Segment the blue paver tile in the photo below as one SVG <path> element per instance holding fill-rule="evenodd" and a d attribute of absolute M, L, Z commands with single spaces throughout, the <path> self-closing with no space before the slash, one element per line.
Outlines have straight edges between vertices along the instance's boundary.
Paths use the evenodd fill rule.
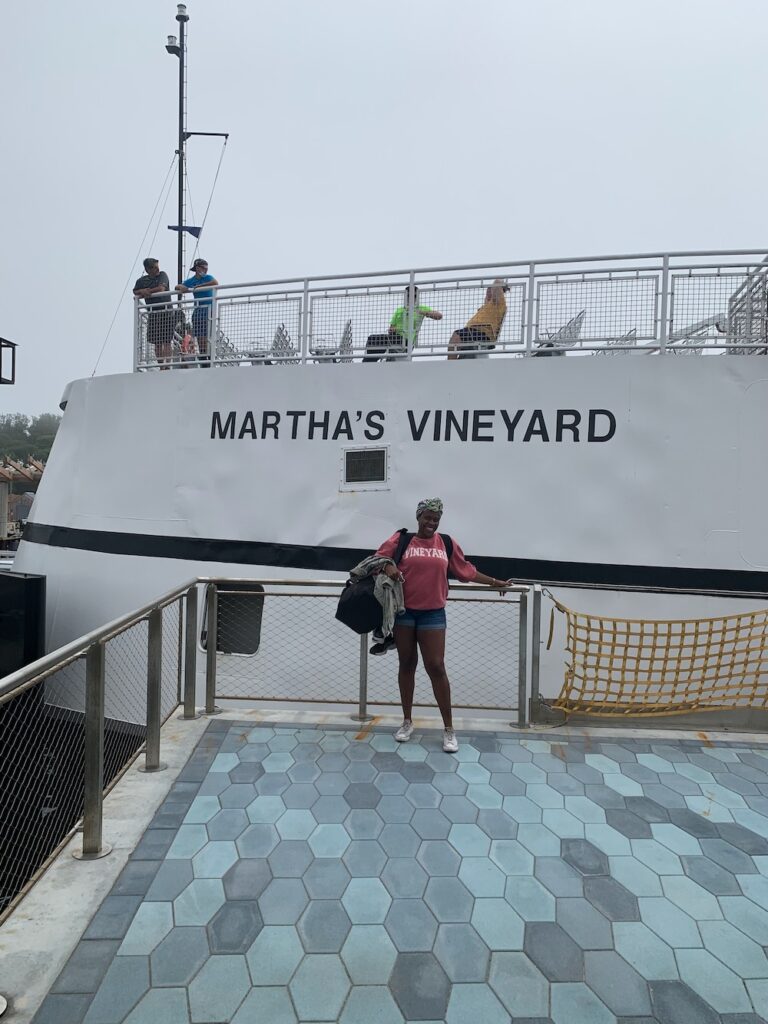
<path fill-rule="evenodd" d="M 137 909 L 141 903 L 141 896 L 110 896 L 106 897 L 92 919 L 84 934 L 84 939 L 122 939 L 126 933 Z"/>
<path fill-rule="evenodd" d="M 146 902 L 139 907 L 126 933 L 118 952 L 122 955 L 148 955 L 170 931 L 173 926 L 172 904 L 168 902 Z"/>
<path fill-rule="evenodd" d="M 341 1024 L 403 1024 L 403 1018 L 388 988 L 384 986 L 368 986 L 364 988 L 356 988 L 352 990 L 339 1020 Z"/>
<path fill-rule="evenodd" d="M 640 897 L 638 901 L 642 921 L 663 940 L 673 947 L 697 947 L 703 945 L 695 921 L 665 898 L 652 898 Z"/>
<path fill-rule="evenodd" d="M 476 1024 L 477 1020 L 482 1020 L 484 1024 L 509 1024 L 509 1015 L 505 1010 L 490 987 L 484 984 L 463 984 L 453 986 L 451 993 L 446 1018 L 447 1024 Z"/>
<path fill-rule="evenodd" d="M 176 926 L 193 925 L 206 925 L 211 918 L 225 901 L 224 887 L 221 879 L 206 879 L 194 879 L 174 901 L 174 918 Z"/>
<path fill-rule="evenodd" d="M 234 843 L 241 858 L 266 858 L 278 844 L 280 838 L 274 825 L 268 824 L 254 824 L 247 827 Z"/>
<path fill-rule="evenodd" d="M 154 989 L 148 992 L 125 1020 L 125 1024 L 157 1024 L 161 1021 L 165 1024 L 187 1024 L 190 1020 L 187 1005 L 187 996 L 184 989 Z M 213 1018 L 204 1018 L 210 1020 Z"/>
<path fill-rule="evenodd" d="M 378 924 L 384 921 L 392 901 L 389 893 L 381 881 L 377 878 L 355 878 L 350 881 L 342 898 L 342 902 L 353 924 Z"/>
<path fill-rule="evenodd" d="M 456 877 L 450 876 L 432 877 L 427 885 L 424 896 L 425 901 L 438 921 L 456 923 L 470 921 L 474 902 L 472 895 Z"/>
<path fill-rule="evenodd" d="M 524 938 L 524 922 L 506 900 L 493 898 L 475 900 L 471 916 L 471 923 L 482 939 L 491 950 L 522 950 Z"/>
<path fill-rule="evenodd" d="M 302 877 L 314 858 L 313 851 L 309 843 L 302 840 L 282 840 L 269 855 L 268 862 L 273 877 L 292 877 L 297 878 Z"/>
<path fill-rule="evenodd" d="M 674 952 L 668 944 L 641 922 L 617 922 L 613 924 L 614 946 L 617 952 L 646 980 L 676 980 L 679 976 Z"/>
<path fill-rule="evenodd" d="M 555 899 L 547 889 L 536 879 L 523 876 L 510 876 L 507 880 L 505 891 L 505 897 L 507 901 L 524 921 L 555 921 Z"/>
<path fill-rule="evenodd" d="M 386 855 L 377 841 L 369 840 L 351 841 L 342 859 L 349 873 L 354 877 L 379 877 L 386 862 Z"/>
<path fill-rule="evenodd" d="M 390 858 L 381 872 L 381 878 L 391 895 L 395 898 L 420 898 L 424 893 L 429 877 L 419 863 L 413 858 Z"/>
<path fill-rule="evenodd" d="M 247 952 L 246 957 L 252 983 L 257 986 L 287 985 L 304 955 L 304 949 L 294 926 L 269 926 L 264 927 Z"/>
<path fill-rule="evenodd" d="M 172 930 L 155 949 L 150 958 L 153 987 L 181 987 L 187 985 L 210 955 L 206 930 L 201 927 L 177 927 Z"/>
<path fill-rule="evenodd" d="M 523 952 L 493 952 L 489 976 L 489 983 L 507 1011 L 515 1020 L 522 1017 L 546 1017 L 549 1009 L 549 984 L 541 973 Z M 484 1018 L 467 1016 L 467 1020 L 470 1024 Z"/>
<path fill-rule="evenodd" d="M 341 959 L 334 954 L 310 954 L 305 957 L 294 975 L 289 987 L 292 998 L 300 1020 L 305 1021 L 336 1021 L 349 991 L 350 984 Z"/>
<path fill-rule="evenodd" d="M 504 895 L 507 877 L 488 857 L 464 857 L 459 870 L 459 878 L 469 891 L 476 897 L 500 897 Z"/>
<path fill-rule="evenodd" d="M 290 998 L 286 989 L 281 987 L 266 987 L 251 990 L 232 1019 L 232 1024 L 296 1024 L 297 1020 Z"/>
<path fill-rule="evenodd" d="M 385 928 L 381 925 L 353 925 L 341 950 L 341 956 L 353 985 L 372 985 L 387 984 L 397 957 L 397 952 Z"/>
<path fill-rule="evenodd" d="M 430 876 L 439 875 L 454 875 L 458 874 L 461 858 L 449 842 L 441 840 L 428 840 L 422 842 L 416 858 Z"/>
<path fill-rule="evenodd" d="M 385 925 L 396 948 L 401 952 L 430 951 L 437 931 L 437 922 L 427 907 L 421 900 L 409 899 L 398 899 L 393 901 L 385 920 Z"/>
<path fill-rule="evenodd" d="M 218 955 L 210 958 L 203 966 L 189 986 L 188 991 L 191 1021 L 195 1024 L 204 1024 L 230 1020 L 250 989 L 250 980 L 245 957 L 240 955 Z"/>
<path fill-rule="evenodd" d="M 85 1016 L 84 1024 L 120 1024 L 131 1010 L 148 990 L 150 985 L 150 970 L 149 957 L 117 957 L 111 964 Z M 54 1024 L 62 1024 L 57 1018 Z"/>
<path fill-rule="evenodd" d="M 99 987 L 120 943 L 116 940 L 88 940 L 79 943 L 50 991 L 54 993 L 93 993 Z"/>
<path fill-rule="evenodd" d="M 307 892 L 301 880 L 292 878 L 279 878 L 272 881 L 266 888 L 259 898 L 259 907 L 264 923 L 275 925 L 295 924 L 303 912 L 308 902 Z"/>
<path fill-rule="evenodd" d="M 553 985 L 551 995 L 552 1007 L 551 1014 L 554 1024 L 614 1024 L 615 1020 L 614 1016 L 594 993 L 584 983 L 564 983 Z"/>

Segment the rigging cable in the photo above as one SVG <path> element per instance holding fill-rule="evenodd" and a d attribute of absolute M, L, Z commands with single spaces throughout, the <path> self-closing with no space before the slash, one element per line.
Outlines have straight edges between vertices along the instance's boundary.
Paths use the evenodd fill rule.
<path fill-rule="evenodd" d="M 172 158 L 162 186 L 143 236 L 133 261 L 127 278 L 111 321 L 100 350 L 92 372 L 91 377 L 95 376 L 99 364 L 115 323 L 136 266 L 157 211 L 165 191 L 165 197 L 152 240 L 151 247 L 154 243 L 161 217 L 167 203 L 170 187 L 171 175 L 178 156 L 174 154 Z"/>
<path fill-rule="evenodd" d="M 225 136 L 213 182 L 201 226 L 200 234 L 202 235 L 211 205 L 222 164 L 228 140 L 228 137 Z M 193 263 L 199 249 L 199 236 L 196 240 L 195 248 L 192 257 Z"/>

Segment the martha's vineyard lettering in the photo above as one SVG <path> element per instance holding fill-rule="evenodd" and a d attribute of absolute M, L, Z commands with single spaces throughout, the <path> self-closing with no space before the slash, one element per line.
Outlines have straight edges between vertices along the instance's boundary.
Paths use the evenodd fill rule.
<path fill-rule="evenodd" d="M 545 412 L 539 409 L 413 410 L 406 410 L 410 438 L 415 442 L 449 442 L 594 443 L 611 441 L 616 432 L 616 417 L 608 409 L 559 409 Z M 386 440 L 386 414 L 380 410 L 362 411 L 265 410 L 240 412 L 212 411 L 210 435 L 212 440 L 340 440 L 353 442 Z"/>

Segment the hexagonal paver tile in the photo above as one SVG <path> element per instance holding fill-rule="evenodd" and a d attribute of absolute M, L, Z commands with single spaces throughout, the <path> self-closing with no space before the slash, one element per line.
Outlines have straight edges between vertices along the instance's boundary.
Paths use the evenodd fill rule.
<path fill-rule="evenodd" d="M 420 837 L 409 824 L 398 823 L 400 824 L 387 824 L 377 839 L 389 857 L 401 858 L 415 856 L 419 848 L 421 841 Z"/>
<path fill-rule="evenodd" d="M 444 970 L 434 955 L 428 952 L 416 953 L 397 954 L 389 983 L 389 987 L 402 1013 L 408 1020 L 437 1021 L 444 1020 L 451 990 L 450 982 Z"/>
<path fill-rule="evenodd" d="M 478 814 L 478 807 L 471 801 L 464 796 L 460 795 L 447 795 L 442 798 L 440 805 L 440 809 L 445 816 L 453 823 L 473 823 L 477 820 Z"/>
<path fill-rule="evenodd" d="M 612 876 L 629 891 L 636 896 L 662 896 L 663 894 L 659 877 L 654 871 L 633 857 L 618 856 L 609 858 L 610 871 Z"/>
<path fill-rule="evenodd" d="M 534 867 L 534 875 L 555 897 L 580 897 L 583 893 L 583 877 L 570 865 L 558 857 L 536 857 Z"/>
<path fill-rule="evenodd" d="M 351 841 L 342 859 L 352 877 L 379 877 L 386 862 L 386 855 L 377 841 L 369 840 Z"/>
<path fill-rule="evenodd" d="M 378 788 L 370 783 L 351 783 L 347 788 L 343 794 L 345 799 L 351 808 L 376 808 L 382 799 L 382 794 Z"/>
<path fill-rule="evenodd" d="M 377 839 L 384 827 L 384 822 L 375 810 L 371 809 L 358 808 L 351 811 L 344 821 L 344 827 L 351 838 L 360 840 L 369 839 Z"/>
<path fill-rule="evenodd" d="M 309 783 L 297 783 L 293 782 L 280 796 L 288 809 L 309 809 L 319 799 L 320 795 L 315 786 Z"/>
<path fill-rule="evenodd" d="M 717 1011 L 721 1013 L 746 1013 L 752 1010 L 751 1001 L 741 978 L 704 949 L 687 949 L 676 951 L 681 980 Z"/>
<path fill-rule="evenodd" d="M 228 900 L 242 900 L 257 899 L 273 878 L 268 864 L 262 860 L 253 860 L 247 859 L 238 861 L 223 877 L 224 891 Z"/>
<path fill-rule="evenodd" d="M 177 927 L 172 929 L 166 937 L 156 948 L 150 958 L 153 986 L 184 986 L 189 984 L 199 969 L 208 958 L 210 954 L 206 931 L 204 927 Z"/>
<path fill-rule="evenodd" d="M 350 920 L 340 901 L 334 900 L 316 900 L 311 902 L 298 922 L 297 929 L 305 949 L 311 953 L 332 953 L 339 952 L 349 932 L 351 925 Z"/>
<path fill-rule="evenodd" d="M 487 974 L 490 957 L 490 951 L 473 927 L 466 923 L 447 923 L 439 926 L 434 946 L 434 953 L 442 965 L 452 983 L 485 981 Z"/>
<path fill-rule="evenodd" d="M 701 921 L 698 926 L 705 947 L 716 957 L 740 976 L 746 978 L 768 978 L 768 958 L 763 948 L 729 922 L 723 921 Z"/>
<path fill-rule="evenodd" d="M 229 777 L 234 784 L 253 783 L 259 780 L 264 774 L 264 770 L 261 763 L 251 762 L 238 764 L 238 766 L 229 772 Z"/>
<path fill-rule="evenodd" d="M 615 879 L 610 877 L 593 877 L 585 879 L 584 888 L 584 895 L 595 907 L 611 921 L 638 921 L 640 917 L 637 898 Z"/>
<path fill-rule="evenodd" d="M 432 877 L 428 883 L 424 897 L 425 901 L 439 922 L 468 922 L 471 917 L 474 902 L 472 896 L 458 878 L 451 876 Z"/>
<path fill-rule="evenodd" d="M 173 921 L 172 904 L 168 902 L 148 902 L 140 905 L 125 935 L 118 951 L 122 955 L 145 955 L 150 953 L 173 928 Z"/>
<path fill-rule="evenodd" d="M 300 879 L 280 878 L 272 881 L 263 892 L 259 899 L 259 907 L 265 924 L 295 924 L 303 912 L 308 902 L 307 893 Z"/>
<path fill-rule="evenodd" d="M 244 830 L 235 843 L 240 858 L 266 858 L 276 846 L 280 838 L 274 826 L 270 824 L 253 824 Z"/>
<path fill-rule="evenodd" d="M 725 918 L 754 940 L 762 945 L 768 945 L 768 912 L 744 897 L 720 897 L 720 904 Z"/>
<path fill-rule="evenodd" d="M 512 876 L 508 879 L 504 896 L 523 920 L 530 921 L 555 921 L 555 899 L 548 890 L 544 888 L 538 880 L 524 876 Z"/>
<path fill-rule="evenodd" d="M 232 1020 L 232 1024 L 296 1024 L 297 1019 L 287 991 L 283 988 L 274 987 L 254 989 L 250 992 Z"/>
<path fill-rule="evenodd" d="M 391 904 L 391 896 L 381 881 L 377 878 L 354 878 L 350 882 L 342 898 L 342 902 L 353 924 L 375 924 L 383 922 Z"/>
<path fill-rule="evenodd" d="M 246 811 L 250 821 L 253 823 L 268 824 L 274 824 L 285 812 L 286 808 L 281 798 L 275 795 L 260 795 L 252 802 L 247 806 Z"/>
<path fill-rule="evenodd" d="M 264 926 L 257 901 L 240 900 L 226 903 L 214 916 L 207 926 L 208 942 L 212 953 L 246 953 Z"/>
<path fill-rule="evenodd" d="M 308 841 L 312 854 L 317 858 L 339 858 L 343 855 L 350 843 L 350 837 L 346 829 L 340 824 L 331 824 L 326 823 L 318 825 L 310 836 Z"/>
<path fill-rule="evenodd" d="M 446 839 L 452 825 L 440 810 L 428 808 L 416 810 L 410 823 L 411 827 L 421 839 Z"/>
<path fill-rule="evenodd" d="M 336 1021 L 349 991 L 350 984 L 342 962 L 338 956 L 330 954 L 309 954 L 303 960 L 289 985 L 291 995 L 300 1019 L 304 1021 Z"/>
<path fill-rule="evenodd" d="M 428 880 L 428 875 L 417 861 L 413 858 L 392 858 L 387 861 L 380 878 L 394 898 L 420 898 L 424 893 Z"/>
<path fill-rule="evenodd" d="M 385 823 L 409 823 L 416 809 L 413 803 L 404 796 L 391 794 L 386 794 L 375 807 Z"/>
<path fill-rule="evenodd" d="M 189 859 L 198 853 L 207 843 L 209 839 L 205 825 L 201 824 L 181 825 L 166 855 L 167 860 L 178 859 Z"/>
<path fill-rule="evenodd" d="M 193 1022 L 219 1021 L 231 1018 L 246 995 L 250 987 L 250 979 L 244 955 L 220 955 L 209 958 L 188 988 L 190 1015 Z"/>
<path fill-rule="evenodd" d="M 176 926 L 193 925 L 206 925 L 210 919 L 225 901 L 225 896 L 222 880 L 218 879 L 196 879 L 187 886 L 184 890 L 174 901 L 174 918 Z"/>
<path fill-rule="evenodd" d="M 524 938 L 524 922 L 505 900 L 493 898 L 475 900 L 471 918 L 472 925 L 488 947 L 492 950 L 522 950 Z"/>
<path fill-rule="evenodd" d="M 440 840 L 428 840 L 422 842 L 417 855 L 417 859 L 429 875 L 457 875 L 462 860 L 449 842 Z"/>
<path fill-rule="evenodd" d="M 458 875 L 460 880 L 475 897 L 500 897 L 504 895 L 507 877 L 488 857 L 464 857 L 460 866 Z"/>
<path fill-rule="evenodd" d="M 542 974 L 523 952 L 493 952 L 491 959 L 489 983 L 509 1014 L 515 1019 L 529 1017 L 546 1017 L 549 1009 L 549 984 Z M 467 1021 L 484 1019 L 479 1017 L 467 1017 Z"/>
<path fill-rule="evenodd" d="M 448 840 L 461 856 L 473 856 L 486 857 L 489 853 L 491 842 L 487 834 L 475 824 L 452 824 L 448 836 Z"/>
<path fill-rule="evenodd" d="M 370 762 L 364 761 L 354 761 L 343 771 L 349 782 L 360 783 L 371 783 L 376 779 L 377 775 L 376 769 Z"/>
<path fill-rule="evenodd" d="M 380 925 L 353 925 L 341 950 L 341 956 L 354 985 L 373 985 L 384 984 L 388 982 L 397 956 L 397 952 L 385 928 Z"/>
<path fill-rule="evenodd" d="M 590 842 L 576 838 L 569 838 L 561 840 L 561 858 L 583 876 L 607 875 L 609 868 L 607 856 Z"/>
<path fill-rule="evenodd" d="M 583 978 L 584 962 L 582 950 L 560 926 L 552 922 L 530 922 L 525 925 L 524 952 L 539 969 L 550 982 L 561 982 L 576 981 Z"/>
<path fill-rule="evenodd" d="M 385 925 L 396 948 L 401 952 L 430 951 L 437 931 L 437 922 L 422 900 L 408 899 L 398 899 L 393 901 L 385 920 Z"/>
<path fill-rule="evenodd" d="M 519 843 L 535 856 L 557 856 L 560 852 L 560 838 L 543 824 L 535 823 L 521 823 L 518 828 L 517 837 Z"/>
<path fill-rule="evenodd" d="M 679 856 L 657 841 L 658 840 L 630 840 L 632 854 L 643 863 L 656 873 L 666 875 L 683 873 L 682 865 Z"/>
<path fill-rule="evenodd" d="M 156 1021 L 162 1020 L 174 1024 L 187 1024 L 189 1018 L 184 990 L 176 989 L 153 989 L 144 996 L 134 1009 L 125 1019 L 126 1024 L 152 1024 Z"/>
<path fill-rule="evenodd" d="M 614 944 L 616 951 L 646 980 L 676 980 L 678 976 L 677 964 L 672 949 L 642 922 L 618 922 L 613 925 Z"/>
<path fill-rule="evenodd" d="M 308 843 L 302 840 L 282 840 L 269 855 L 268 862 L 274 877 L 301 877 L 313 861 L 313 852 Z"/>
<path fill-rule="evenodd" d="M 283 839 L 302 840 L 307 840 L 318 824 L 310 811 L 305 809 L 286 810 L 276 823 L 277 831 Z"/>
<path fill-rule="evenodd" d="M 725 869 L 735 874 L 744 874 L 755 873 L 756 870 L 750 856 L 731 844 L 721 839 L 704 839 L 699 841 L 702 853 Z"/>
<path fill-rule="evenodd" d="M 348 885 L 351 876 L 341 860 L 324 858 L 314 860 L 303 876 L 303 882 L 311 899 L 339 899 Z"/>
<path fill-rule="evenodd" d="M 628 839 L 649 839 L 653 838 L 650 824 L 642 818 L 632 812 L 625 809 L 609 809 L 605 811 L 605 822 Z"/>
<path fill-rule="evenodd" d="M 380 1024 L 402 1024 L 403 1018 L 387 986 L 368 986 L 364 988 L 354 988 L 350 994 L 340 1019 L 340 1024 L 368 1024 L 373 1020 Z"/>
<path fill-rule="evenodd" d="M 232 866 L 238 860 L 238 853 L 234 841 L 210 841 L 192 860 L 193 872 L 196 878 L 221 878 Z"/>
<path fill-rule="evenodd" d="M 516 838 L 518 829 L 517 822 L 510 818 L 503 809 L 493 808 L 487 808 L 479 810 L 477 818 L 477 824 L 491 839 L 508 840 Z"/>
<path fill-rule="evenodd" d="M 583 950 L 607 949 L 614 948 L 610 921 L 585 899 L 576 897 L 574 898 L 558 898 L 556 908 L 556 921 Z"/>
<path fill-rule="evenodd" d="M 276 752 L 268 755 L 262 763 L 265 773 L 285 773 L 294 763 L 292 755 L 288 752 Z"/>
<path fill-rule="evenodd" d="M 703 945 L 695 922 L 685 913 L 665 898 L 649 898 L 641 897 L 638 901 L 642 920 L 647 926 L 672 947 L 697 947 Z"/>
<path fill-rule="evenodd" d="M 319 824 L 342 823 L 350 813 L 350 807 L 346 800 L 339 794 L 325 794 L 319 798 L 312 808 L 312 815 Z"/>
<path fill-rule="evenodd" d="M 441 801 L 442 795 L 431 783 L 410 783 L 404 795 L 416 808 L 437 808 Z"/>
<path fill-rule="evenodd" d="M 660 1024 L 679 1024 L 691 1022 L 697 1024 L 719 1024 L 719 1018 L 714 1009 L 684 983 L 673 981 L 654 981 L 649 984 L 653 1012 Z"/>
<path fill-rule="evenodd" d="M 253 984 L 258 986 L 275 985 L 287 985 L 295 970 L 304 955 L 304 950 L 294 927 L 290 926 L 265 926 L 249 949 L 246 957 Z"/>
<path fill-rule="evenodd" d="M 582 983 L 565 983 L 552 986 L 552 1008 L 551 1012 L 553 1024 L 614 1024 L 615 1017 L 589 987 Z"/>
<path fill-rule="evenodd" d="M 207 827 L 209 838 L 213 840 L 236 840 L 249 825 L 249 819 L 243 809 L 226 809 L 220 811 L 208 822 Z"/>
<path fill-rule="evenodd" d="M 722 920 L 722 914 L 716 897 L 707 890 L 685 875 L 662 876 L 661 880 L 664 896 L 697 921 L 708 920 Z"/>
<path fill-rule="evenodd" d="M 584 976 L 587 984 L 610 1010 L 618 1016 L 641 1016 L 649 1014 L 651 1010 L 648 984 L 620 955 L 612 951 L 590 951 L 584 954 Z"/>
<path fill-rule="evenodd" d="M 349 784 L 349 781 L 342 771 L 336 771 L 324 770 L 318 779 L 315 780 L 315 786 L 322 795 L 341 795 L 346 789 Z M 322 759 L 318 763 L 318 768 L 320 766 Z"/>
<path fill-rule="evenodd" d="M 264 796 L 278 797 L 290 786 L 291 781 L 286 772 L 272 772 L 261 777 L 254 785 L 256 790 L 259 795 Z"/>

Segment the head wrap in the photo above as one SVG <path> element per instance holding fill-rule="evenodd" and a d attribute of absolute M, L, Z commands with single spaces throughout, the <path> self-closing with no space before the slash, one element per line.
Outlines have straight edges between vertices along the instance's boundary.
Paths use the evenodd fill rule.
<path fill-rule="evenodd" d="M 416 513 L 417 518 L 425 511 L 431 511 L 441 516 L 443 512 L 443 501 L 439 498 L 425 498 L 418 503 Z"/>

